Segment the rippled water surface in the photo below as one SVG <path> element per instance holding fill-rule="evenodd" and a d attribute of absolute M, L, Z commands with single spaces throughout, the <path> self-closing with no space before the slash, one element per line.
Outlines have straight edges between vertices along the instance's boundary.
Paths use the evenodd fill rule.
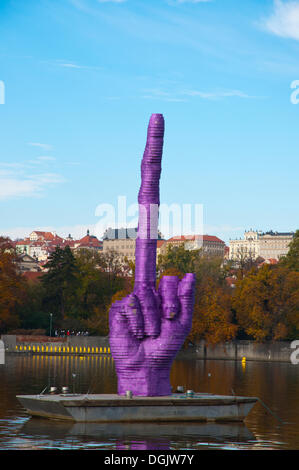
<path fill-rule="evenodd" d="M 67 386 L 76 393 L 116 393 L 117 384 L 113 361 L 110 357 L 86 356 L 33 356 L 7 355 L 5 364 L 0 366 L 0 449 L 103 449 L 107 450 L 132 449 L 188 449 L 192 450 L 213 449 L 299 449 L 299 365 L 295 366 L 290 363 L 242 362 L 214 360 L 176 360 L 171 371 L 171 383 L 174 387 L 181 385 L 196 391 L 230 395 L 234 392 L 238 395 L 259 397 L 268 408 L 257 402 L 244 424 L 185 423 L 157 424 L 75 424 L 28 417 L 16 398 L 17 394 L 38 394 L 48 386 Z"/>

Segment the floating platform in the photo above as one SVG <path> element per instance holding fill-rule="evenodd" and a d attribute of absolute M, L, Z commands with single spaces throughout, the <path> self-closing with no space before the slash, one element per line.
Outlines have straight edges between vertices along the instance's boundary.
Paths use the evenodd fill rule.
<path fill-rule="evenodd" d="M 17 398 L 29 415 L 53 419 L 83 423 L 140 422 L 162 422 L 197 421 L 238 422 L 243 421 L 259 398 L 251 397 L 228 396 L 198 393 L 194 393 L 192 397 L 182 394 L 173 394 L 169 396 L 157 397 L 149 397 L 135 396 L 129 398 L 115 394 L 63 394 L 19 395 Z"/>

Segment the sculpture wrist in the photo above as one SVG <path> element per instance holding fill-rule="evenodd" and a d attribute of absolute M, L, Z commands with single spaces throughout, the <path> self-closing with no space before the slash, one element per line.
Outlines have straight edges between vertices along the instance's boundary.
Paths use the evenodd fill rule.
<path fill-rule="evenodd" d="M 171 394 L 171 388 L 169 379 L 170 373 L 170 366 L 162 368 L 164 369 L 153 367 L 148 367 L 144 366 L 141 370 L 123 370 L 117 372 L 118 380 L 118 395 L 125 395 L 127 391 L 131 391 L 133 395 L 146 396 L 166 396 Z"/>

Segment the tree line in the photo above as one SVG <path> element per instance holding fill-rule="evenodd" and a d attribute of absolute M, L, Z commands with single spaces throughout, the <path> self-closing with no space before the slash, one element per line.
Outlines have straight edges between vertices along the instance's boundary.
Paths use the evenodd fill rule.
<path fill-rule="evenodd" d="M 203 256 L 200 250 L 185 250 L 184 246 L 169 248 L 159 259 L 157 265 L 157 286 L 162 275 L 177 275 L 182 278 L 186 272 L 196 273 L 196 290 L 192 329 L 187 341 L 195 342 L 202 338 L 211 344 L 238 339 L 248 339 L 260 342 L 299 339 L 299 230 L 291 243 L 288 254 L 275 265 L 262 264 L 252 261 L 246 265 L 237 265 L 219 258 Z M 43 272 L 37 282 L 27 280 L 18 270 L 18 256 L 10 240 L 2 237 L 0 241 L 0 333 L 35 330 L 43 330 L 49 335 L 49 318 L 52 313 L 53 328 L 88 330 L 90 334 L 107 335 L 109 331 L 108 317 L 111 303 L 132 291 L 134 280 L 134 264 L 113 252 L 106 253 L 84 250 L 73 253 L 69 247 L 62 249 L 58 247 L 51 255 L 46 266 L 47 270 Z M 234 286 L 228 283 L 228 279 L 233 279 Z"/>

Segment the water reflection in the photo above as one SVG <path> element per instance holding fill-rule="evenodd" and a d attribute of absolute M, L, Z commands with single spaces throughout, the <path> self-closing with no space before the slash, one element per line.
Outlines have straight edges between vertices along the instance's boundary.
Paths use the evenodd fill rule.
<path fill-rule="evenodd" d="M 158 423 L 83 423 L 71 423 L 51 421 L 51 425 L 49 427 L 49 420 L 35 418 L 31 418 L 26 423 L 19 431 L 19 435 L 33 442 L 38 442 L 45 439 L 49 442 L 55 443 L 60 441 L 67 442 L 86 442 L 94 444 L 114 443 L 116 449 L 145 450 L 153 449 L 160 450 L 160 449 L 167 450 L 181 446 L 192 448 L 196 447 L 199 442 L 212 443 L 220 445 L 224 442 L 227 444 L 251 442 L 255 441 L 255 435 L 243 424 L 238 423 L 230 424 L 202 423 Z"/>
<path fill-rule="evenodd" d="M 117 383 L 112 356 L 46 356 L 6 355 L 6 363 L 0 366 L 0 448 L 103 448 L 108 449 L 125 448 L 177 449 L 218 448 L 276 448 L 299 449 L 299 366 L 283 363 L 246 362 L 246 368 L 241 362 L 229 361 L 176 360 L 171 372 L 171 383 L 174 389 L 179 385 L 200 392 L 207 392 L 227 395 L 233 393 L 245 396 L 258 396 L 278 416 L 288 424 L 282 425 L 258 403 L 250 413 L 246 421 L 246 426 L 232 425 L 193 424 L 141 425 L 86 425 L 58 423 L 29 418 L 15 397 L 19 394 L 38 394 L 46 387 L 55 386 L 59 389 L 65 385 L 77 393 L 116 393 Z"/>

